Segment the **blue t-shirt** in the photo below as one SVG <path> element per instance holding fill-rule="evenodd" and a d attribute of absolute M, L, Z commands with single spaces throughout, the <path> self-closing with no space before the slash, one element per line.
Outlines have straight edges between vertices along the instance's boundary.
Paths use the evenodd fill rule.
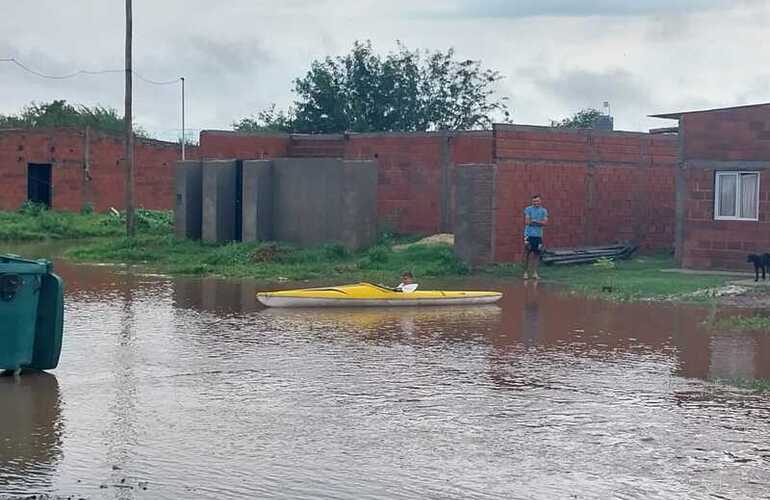
<path fill-rule="evenodd" d="M 548 213 L 547 209 L 541 206 L 539 207 L 532 205 L 525 208 L 524 215 L 529 217 L 530 221 L 541 222 L 548 217 Z M 524 234 L 525 237 L 543 237 L 543 226 L 525 225 Z"/>

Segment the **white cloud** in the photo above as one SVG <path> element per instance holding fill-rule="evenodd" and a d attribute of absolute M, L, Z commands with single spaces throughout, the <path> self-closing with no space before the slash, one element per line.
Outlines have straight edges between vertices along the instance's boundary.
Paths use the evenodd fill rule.
<path fill-rule="evenodd" d="M 409 48 L 446 49 L 454 46 L 459 57 L 477 59 L 506 76 L 498 88 L 510 97 L 515 122 L 541 125 L 610 99 L 618 128 L 643 131 L 662 122 L 645 116 L 652 113 L 770 101 L 765 61 L 770 54 L 765 31 L 770 19 L 770 5 L 762 1 L 635 1 L 467 1 L 415 3 L 404 0 L 385 2 L 371 0 L 273 1 L 134 0 L 134 68 L 148 78 L 163 81 L 185 75 L 188 94 L 188 128 L 229 128 L 230 124 L 275 102 L 281 108 L 292 102 L 291 80 L 304 75 L 313 59 L 347 52 L 355 39 L 371 39 L 376 49 L 385 52 L 396 49 L 395 40 L 402 40 Z M 77 69 L 110 69 L 123 67 L 124 3 L 119 0 L 80 0 L 76 2 L 0 0 L 4 14 L 0 19 L 0 57 L 17 57 L 38 71 L 59 75 Z M 88 105 L 100 104 L 122 109 L 123 83 L 121 74 L 80 77 L 64 81 L 45 80 L 32 76 L 7 63 L 0 63 L 0 113 L 15 113 L 31 101 L 49 101 L 58 97 Z M 174 138 L 179 129 L 179 87 L 155 87 L 136 80 L 134 108 L 138 123 L 166 138 Z"/>

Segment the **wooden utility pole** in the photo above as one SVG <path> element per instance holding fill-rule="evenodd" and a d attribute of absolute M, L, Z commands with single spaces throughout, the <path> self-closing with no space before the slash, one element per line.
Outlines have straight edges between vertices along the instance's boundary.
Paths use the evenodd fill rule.
<path fill-rule="evenodd" d="M 126 132 L 126 161 L 125 194 L 126 226 L 128 237 L 133 237 L 135 233 L 134 192 L 134 136 L 132 128 L 132 0 L 126 0 L 126 28 L 125 51 L 125 113 L 124 117 Z"/>

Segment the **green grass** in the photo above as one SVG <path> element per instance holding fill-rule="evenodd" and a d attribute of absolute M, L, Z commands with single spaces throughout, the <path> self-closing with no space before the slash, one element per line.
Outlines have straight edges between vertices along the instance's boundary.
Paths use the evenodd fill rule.
<path fill-rule="evenodd" d="M 582 295 L 622 302 L 649 299 L 676 299 L 682 301 L 701 302 L 711 300 L 708 294 L 693 296 L 687 296 L 701 290 L 719 287 L 728 282 L 731 278 L 723 276 L 672 273 L 661 270 L 678 267 L 671 256 L 665 255 L 638 256 L 630 260 L 561 266 L 555 265 L 549 266 L 541 265 L 539 271 L 543 281 L 560 284 L 570 290 Z M 519 276 L 524 269 L 517 264 L 491 266 L 484 270 L 487 274 Z"/>
<path fill-rule="evenodd" d="M 419 277 L 455 276 L 467 274 L 468 269 L 454 257 L 451 247 L 445 245 L 415 246 L 396 252 L 383 242 L 361 252 L 351 252 L 342 246 L 333 244 L 309 249 L 301 249 L 290 245 L 273 243 L 235 243 L 216 245 L 193 241 L 178 241 L 171 235 L 140 234 L 136 239 L 116 238 L 85 242 L 81 247 L 68 250 L 65 255 L 73 260 L 92 262 L 114 262 L 136 264 L 174 274 L 213 274 L 231 277 L 246 277 L 270 281 L 281 279 L 296 280 L 327 280 L 334 278 L 344 281 L 368 280 L 389 283 L 396 281 L 402 271 L 409 270 Z"/>
<path fill-rule="evenodd" d="M 737 315 L 721 318 L 713 322 L 711 328 L 722 331 L 762 331 L 770 333 L 770 314 L 763 312 L 748 316 Z"/>
<path fill-rule="evenodd" d="M 420 237 L 384 234 L 376 245 L 366 250 L 352 253 L 339 245 L 326 245 L 318 248 L 304 249 L 277 243 L 234 243 L 218 245 L 192 241 L 177 241 L 172 236 L 172 212 L 137 211 L 138 237 L 125 239 L 125 222 L 122 215 L 84 213 L 78 214 L 42 210 L 32 204 L 15 213 L 0 212 L 0 241 L 71 240 L 82 239 L 65 252 L 67 257 L 77 261 L 140 264 L 150 269 L 173 274 L 212 274 L 235 277 L 249 277 L 262 280 L 372 281 L 390 283 L 397 280 L 403 270 L 412 270 L 418 281 L 426 277 L 448 278 L 468 275 L 469 269 L 455 258 L 451 247 L 444 245 L 413 245 L 398 251 L 392 250 L 393 245 L 413 242 Z M 667 299 L 682 301 L 701 302 L 713 300 L 708 293 L 695 293 L 724 285 L 731 278 L 724 276 L 666 273 L 661 270 L 677 266 L 669 255 L 654 255 L 613 262 L 606 260 L 593 264 L 562 266 L 540 266 L 540 274 L 545 282 L 555 283 L 576 294 L 615 301 L 629 301 Z M 479 269 L 475 274 L 493 279 L 519 279 L 523 270 L 519 264 L 499 264 Z M 764 328 L 765 322 L 740 325 Z"/>
<path fill-rule="evenodd" d="M 743 389 L 746 389 L 756 393 L 770 393 L 770 380 L 766 379 L 749 379 L 738 378 L 734 379 L 716 379 L 712 381 L 716 383 L 729 385 Z"/>
<path fill-rule="evenodd" d="M 87 213 L 83 214 L 45 210 L 33 205 L 27 205 L 17 212 L 0 212 L 0 241 L 33 241 L 92 238 L 97 237 L 118 237 L 125 234 L 125 218 L 120 215 Z M 172 218 L 171 212 L 137 210 L 137 225 L 140 231 L 151 233 L 167 233 L 171 230 Z"/>

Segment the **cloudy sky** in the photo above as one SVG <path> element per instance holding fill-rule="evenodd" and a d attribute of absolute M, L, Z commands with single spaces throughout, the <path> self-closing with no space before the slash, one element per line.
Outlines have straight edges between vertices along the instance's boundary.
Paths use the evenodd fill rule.
<path fill-rule="evenodd" d="M 480 60 L 506 77 L 498 85 L 499 94 L 509 97 L 515 123 L 543 125 L 587 107 L 600 107 L 609 100 L 618 130 L 643 130 L 671 123 L 645 117 L 650 114 L 770 101 L 770 0 L 543 0 L 279 0 L 134 0 L 134 70 L 145 78 L 160 81 L 185 76 L 187 94 L 187 126 L 192 129 L 229 129 L 232 122 L 275 103 L 283 109 L 292 101 L 291 79 L 304 75 L 313 59 L 347 53 L 354 41 L 370 39 L 380 53 L 395 50 L 398 39 L 411 49 L 454 49 L 459 57 Z M 60 76 L 78 70 L 98 71 L 122 68 L 124 53 L 124 0 L 0 0 L 0 58 L 15 58 L 36 71 Z M 9 63 L 0 61 L 0 114 L 17 113 L 25 104 L 61 98 L 78 104 L 108 106 L 123 110 L 123 75 L 115 72 L 53 81 L 32 75 Z M 135 79 L 134 104 L 136 122 L 159 138 L 177 138 L 180 126 L 179 85 L 151 85 Z"/>

